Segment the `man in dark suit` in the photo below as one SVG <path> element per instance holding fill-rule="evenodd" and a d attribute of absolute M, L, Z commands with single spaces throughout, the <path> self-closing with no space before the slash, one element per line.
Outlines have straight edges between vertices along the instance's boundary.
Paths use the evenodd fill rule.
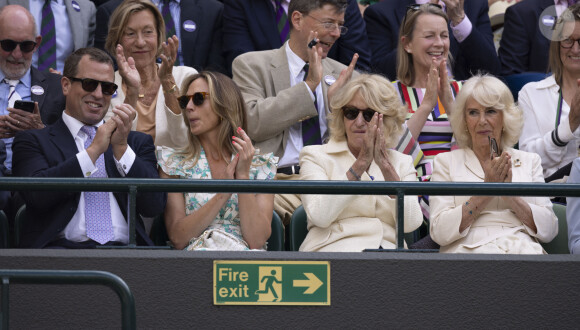
<path fill-rule="evenodd" d="M 61 85 L 66 98 L 66 106 L 61 118 L 56 123 L 41 130 L 30 130 L 17 134 L 14 143 L 14 175 L 28 177 L 72 177 L 157 178 L 155 148 L 151 136 L 138 132 L 131 132 L 131 124 L 136 112 L 130 104 L 123 104 L 113 109 L 114 116 L 104 124 L 103 119 L 108 110 L 111 98 L 116 89 L 112 60 L 105 52 L 95 48 L 84 48 L 76 51 L 66 60 Z M 94 192 L 80 192 L 72 193 L 64 191 L 38 192 L 22 192 L 27 206 L 27 216 L 22 227 L 21 247 L 36 248 L 52 247 L 75 248 L 90 248 L 100 245 L 125 245 L 129 240 L 127 217 L 128 198 L 126 193 Z M 137 197 L 137 212 L 140 216 L 153 217 L 161 213 L 165 207 L 166 193 L 139 193 Z M 152 245 L 140 218 L 137 224 L 137 242 L 141 245 Z M 130 88 L 128 95 L 138 95 L 138 89 Z"/>
<path fill-rule="evenodd" d="M 449 28 L 450 52 L 454 60 L 451 67 L 454 78 L 460 80 L 465 80 L 479 71 L 487 72 L 498 75 L 500 68 L 499 61 L 495 50 L 488 12 L 488 5 L 487 0 L 474 0 L 460 1 L 443 0 L 450 23 Z M 397 56 L 397 46 L 399 42 L 399 28 L 406 14 L 408 6 L 429 1 L 399 0 L 397 1 L 385 1 L 372 5 L 366 9 L 364 18 L 373 56 L 373 70 L 386 75 L 390 80 L 396 80 Z"/>
<path fill-rule="evenodd" d="M 554 0 L 526 0 L 509 7 L 505 12 L 504 21 L 504 28 L 498 52 L 502 68 L 501 75 L 508 75 L 525 72 L 548 72 L 548 61 L 550 40 L 541 31 L 547 31 L 551 32 L 556 21 L 557 15 Z M 567 7 L 566 1 L 559 6 Z"/>
<path fill-rule="evenodd" d="M 224 40 L 223 47 L 225 60 L 230 71 L 232 62 L 238 55 L 249 52 L 276 49 L 280 48 L 283 43 L 277 28 L 275 10 L 271 0 L 224 0 Z M 371 55 L 370 48 L 365 29 L 365 24 L 361 16 L 356 0 L 348 0 L 348 5 L 345 12 L 344 25 L 348 30 L 346 34 L 342 35 L 333 46 L 327 56 L 348 66 L 355 53 L 359 54 L 357 70 L 370 71 Z"/>
<path fill-rule="evenodd" d="M 199 71 L 204 70 L 211 70 L 226 73 L 224 60 L 222 56 L 222 24 L 223 4 L 215 0 L 171 0 L 169 4 L 176 30 L 176 34 L 179 38 L 179 44 L 182 61 L 176 63 L 194 68 Z M 115 9 L 120 5 L 123 0 L 111 0 L 98 7 L 96 18 L 95 47 L 105 50 L 105 42 L 108 32 L 109 19 Z M 151 0 L 162 12 L 164 4 L 164 0 Z"/>
<path fill-rule="evenodd" d="M 61 76 L 53 73 L 42 72 L 31 66 L 32 57 L 42 39 L 41 35 L 36 35 L 34 20 L 31 14 L 25 8 L 18 5 L 8 5 L 0 9 L 0 39 L 6 44 L 0 48 L 0 138 L 5 142 L 7 154 L 5 163 L 7 174 L 11 174 L 12 166 L 12 141 L 15 133 L 23 130 L 43 128 L 45 124 L 51 124 L 59 118 L 65 106 L 65 101 L 60 84 Z M 26 111 L 12 108 L 15 99 L 38 102 L 38 107 L 31 113 Z M 10 83 L 15 85 L 14 94 L 10 93 L 11 89 Z M 13 49 L 5 48 L 12 45 Z M 21 43 L 16 45 L 12 41 Z M 33 42 L 26 45 L 27 41 Z"/>

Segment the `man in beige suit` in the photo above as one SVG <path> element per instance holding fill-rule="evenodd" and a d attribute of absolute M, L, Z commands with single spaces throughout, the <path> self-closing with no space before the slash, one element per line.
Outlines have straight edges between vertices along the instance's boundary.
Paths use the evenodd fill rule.
<path fill-rule="evenodd" d="M 347 0 L 292 0 L 288 6 L 288 19 L 290 23 L 290 38 L 280 49 L 245 53 L 235 59 L 232 66 L 233 78 L 241 89 L 248 108 L 248 133 L 261 153 L 274 152 L 280 159 L 276 180 L 299 180 L 299 154 L 304 144 L 319 144 L 328 138 L 326 116 L 329 111 L 329 97 L 352 76 L 358 55 L 354 56 L 349 67 L 326 57 L 331 47 L 341 35 L 348 31 L 344 26 L 344 14 L 347 4 Z M 293 211 L 301 204 L 298 195 L 275 195 L 275 210 L 287 225 Z M 304 140 L 303 134 L 307 130 L 304 125 L 310 125 L 308 130 L 315 126 L 317 138 Z M 317 41 L 316 45 L 312 42 L 313 38 Z"/>

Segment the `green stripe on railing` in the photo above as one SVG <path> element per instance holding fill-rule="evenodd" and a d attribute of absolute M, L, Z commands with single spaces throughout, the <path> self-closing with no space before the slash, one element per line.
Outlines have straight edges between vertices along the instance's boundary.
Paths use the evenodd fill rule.
<path fill-rule="evenodd" d="M 528 183 L 423 182 L 331 181 L 303 181 L 227 180 L 192 180 L 170 179 L 93 178 L 26 178 L 6 177 L 0 179 L 0 190 L 48 191 L 52 190 L 69 191 L 105 191 L 130 193 L 129 206 L 130 247 L 135 247 L 135 221 L 136 195 L 137 191 L 142 192 L 164 191 L 168 192 L 253 193 L 317 194 L 366 195 L 397 195 L 398 206 L 397 237 L 397 250 L 404 250 L 403 242 L 404 236 L 403 232 L 404 206 L 403 199 L 404 195 L 464 195 L 469 196 L 476 195 L 529 196 L 561 196 L 580 197 L 580 184 Z"/>

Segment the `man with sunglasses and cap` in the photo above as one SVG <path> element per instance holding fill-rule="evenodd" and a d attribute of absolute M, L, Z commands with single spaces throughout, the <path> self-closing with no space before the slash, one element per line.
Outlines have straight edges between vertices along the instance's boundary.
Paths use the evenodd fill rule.
<path fill-rule="evenodd" d="M 328 52 L 341 35 L 345 32 L 344 21 L 347 0 L 291 0 L 288 9 L 290 24 L 290 38 L 280 49 L 245 53 L 235 59 L 232 66 L 233 78 L 240 88 L 247 106 L 248 134 L 262 154 L 272 152 L 279 158 L 277 180 L 299 180 L 299 154 L 303 146 L 324 143 L 328 136 L 326 116 L 329 112 L 329 100 L 333 93 L 348 81 L 353 74 L 358 55 L 354 55 L 349 67 L 327 57 Z M 287 225 L 293 212 L 301 203 L 298 195 L 279 195 L 275 196 L 275 210 Z"/>
<path fill-rule="evenodd" d="M 66 98 L 66 106 L 61 118 L 54 124 L 39 130 L 31 130 L 17 134 L 14 143 L 14 175 L 28 177 L 61 177 L 158 178 L 155 149 L 151 135 L 131 131 L 131 125 L 136 113 L 133 107 L 127 103 L 115 106 L 113 117 L 104 123 L 103 119 L 118 85 L 114 83 L 113 61 L 106 52 L 95 48 L 81 48 L 69 56 L 66 61 L 61 82 L 62 90 Z M 21 192 L 26 202 L 26 219 L 22 225 L 21 248 L 92 248 L 98 245 L 125 245 L 129 243 L 128 216 L 128 197 L 126 193 L 97 192 L 78 192 L 72 193 L 64 191 L 36 192 Z M 137 216 L 136 232 L 138 245 L 153 245 L 146 233 L 141 217 L 153 217 L 163 212 L 167 195 L 161 192 L 137 193 Z M 127 94 L 129 99 L 138 93 L 137 89 L 128 87 Z"/>
<path fill-rule="evenodd" d="M 465 80 L 478 72 L 487 72 L 495 75 L 499 74 L 500 64 L 493 41 L 493 36 L 488 13 L 489 9 L 487 0 L 399 0 L 397 1 L 383 1 L 370 6 L 366 9 L 364 17 L 373 56 L 372 65 L 374 72 L 384 74 L 391 80 L 396 80 L 396 69 L 397 49 L 400 26 L 404 22 L 407 12 L 418 5 L 429 3 L 442 7 L 449 19 L 450 41 L 450 53 L 453 61 L 449 67 L 454 78 L 458 80 Z"/>
<path fill-rule="evenodd" d="M 7 150 L 7 157 L 4 163 L 6 174 L 12 173 L 12 141 L 15 133 L 23 130 L 43 128 L 45 124 L 50 124 L 56 121 L 64 108 L 65 101 L 60 84 L 61 76 L 57 74 L 42 72 L 31 66 L 32 57 L 43 38 L 35 33 L 35 20 L 28 10 L 18 5 L 8 5 L 0 9 L 0 138 L 5 142 Z M 13 108 L 16 100 L 32 101 L 36 103 L 33 113 Z"/>

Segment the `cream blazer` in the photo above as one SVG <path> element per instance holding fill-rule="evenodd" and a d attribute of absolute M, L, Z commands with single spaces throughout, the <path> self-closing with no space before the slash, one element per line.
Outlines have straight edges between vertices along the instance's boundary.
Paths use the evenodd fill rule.
<path fill-rule="evenodd" d="M 396 247 L 396 232 L 397 206 L 396 199 L 381 195 L 311 195 L 305 194 L 300 196 L 308 218 L 308 233 L 300 248 L 301 251 L 359 252 L 367 248 L 376 249 L 380 246 L 387 249 Z M 300 176 L 302 180 L 348 180 L 346 173 L 356 160 L 353 154 L 348 149 L 346 141 L 336 141 L 332 138 L 328 144 L 304 147 L 300 154 Z M 420 226 L 423 220 L 417 196 L 404 196 L 404 232 L 411 232 Z M 389 159 L 399 175 L 402 181 L 416 181 L 416 173 L 411 157 L 393 150 L 388 150 Z M 385 180 L 377 164 L 373 162 L 370 167 L 369 172 L 376 182 Z M 362 176 L 362 181 L 371 181 L 371 177 L 365 172 Z"/>
<path fill-rule="evenodd" d="M 494 197 L 482 211 L 473 224 L 462 232 L 458 232 L 462 216 L 462 206 L 471 196 L 430 196 L 431 220 L 430 234 L 433 240 L 441 245 L 440 252 L 448 253 L 537 254 L 545 253 L 538 241 L 549 242 L 558 234 L 558 220 L 552 209 L 552 204 L 548 197 L 522 197 L 530 206 L 537 229 L 537 233 L 533 232 L 518 219 L 507 203 L 499 197 Z M 459 149 L 451 152 L 439 154 L 435 159 L 432 181 L 469 182 L 484 182 L 484 172 L 478 159 L 471 149 Z M 510 148 L 506 150 L 512 157 L 512 182 L 544 182 L 540 157 L 536 154 Z"/>
<path fill-rule="evenodd" d="M 162 87 L 160 87 L 157 97 L 155 115 L 155 139 L 154 144 L 157 146 L 166 146 L 175 149 L 179 149 L 185 147 L 188 143 L 188 129 L 181 114 L 177 115 L 166 106 Z M 182 84 L 187 77 L 198 73 L 195 69 L 185 66 L 174 66 L 172 72 L 177 86 L 181 91 L 183 87 Z M 107 121 L 113 114 L 112 110 L 115 105 L 122 104 L 125 98 L 124 92 L 121 87 L 122 85 L 122 78 L 117 70 L 115 73 L 115 82 L 119 87 L 116 94 L 112 98 L 108 112 L 105 118 Z M 133 122 L 132 129 L 135 132 L 138 119 L 138 115 Z"/>

